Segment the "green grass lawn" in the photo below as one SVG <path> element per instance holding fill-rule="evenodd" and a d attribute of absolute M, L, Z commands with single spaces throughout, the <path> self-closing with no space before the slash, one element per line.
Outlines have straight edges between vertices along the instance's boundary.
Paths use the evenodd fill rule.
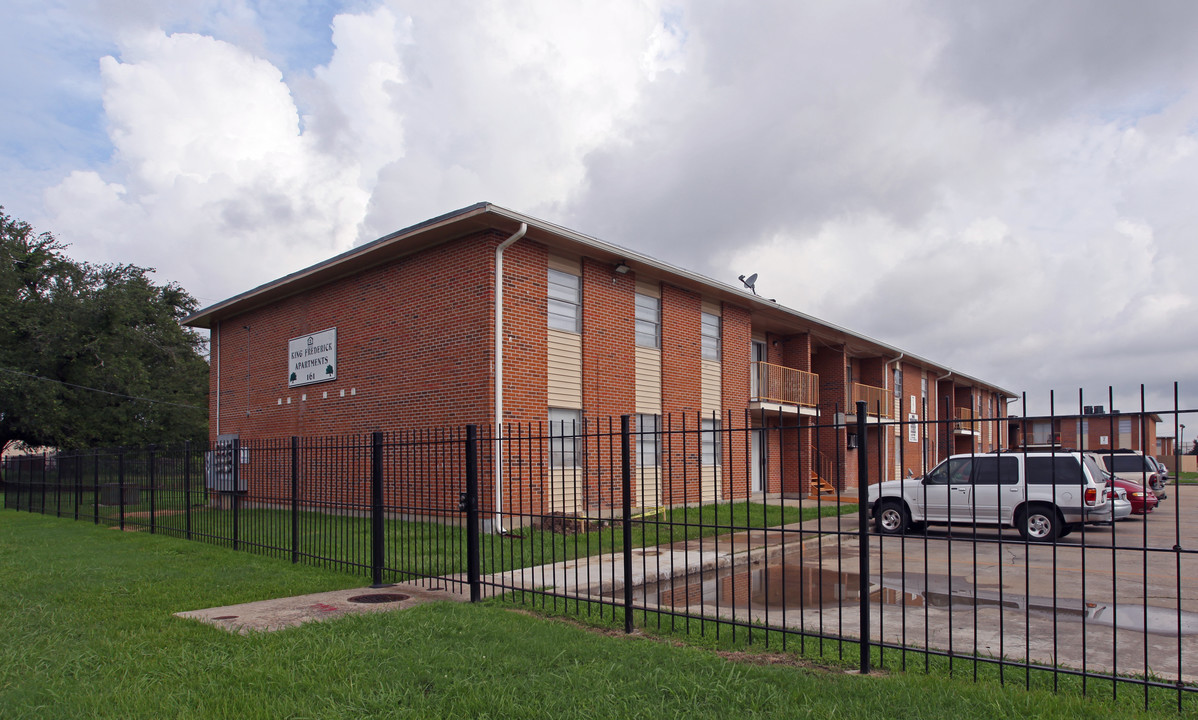
<path fill-rule="evenodd" d="M 1198 483 L 1198 472 L 1187 472 L 1183 471 L 1178 473 L 1177 482 L 1187 484 L 1194 483 Z"/>
<path fill-rule="evenodd" d="M 1176 710 L 1153 714 L 1096 700 L 921 674 L 887 673 L 866 677 L 794 664 L 792 655 L 736 661 L 710 650 L 642 637 L 613 636 L 513 611 L 502 600 L 480 605 L 437 603 L 395 613 L 347 617 L 273 633 L 233 635 L 199 623 L 172 617 L 173 612 L 362 584 L 348 575 L 146 533 L 128 533 L 37 515 L 0 510 L 0 580 L 6 607 L 0 618 L 0 718 L 441 718 L 741 718 L 1134 718 L 1176 716 Z"/>

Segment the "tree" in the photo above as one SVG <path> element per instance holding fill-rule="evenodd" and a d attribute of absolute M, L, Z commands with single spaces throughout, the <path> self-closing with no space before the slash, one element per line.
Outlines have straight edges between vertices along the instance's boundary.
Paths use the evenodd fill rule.
<path fill-rule="evenodd" d="M 203 441 L 207 436 L 207 364 L 202 355 L 206 341 L 192 330 L 182 327 L 178 321 L 197 307 L 196 301 L 176 284 L 156 285 L 148 276 L 153 270 L 132 265 L 93 265 L 73 261 L 64 254 L 65 247 L 49 232 L 36 233 L 28 224 L 5 215 L 0 206 L 0 448 L 14 442 L 67 448 L 106 445 L 162 444 L 187 440 Z"/>

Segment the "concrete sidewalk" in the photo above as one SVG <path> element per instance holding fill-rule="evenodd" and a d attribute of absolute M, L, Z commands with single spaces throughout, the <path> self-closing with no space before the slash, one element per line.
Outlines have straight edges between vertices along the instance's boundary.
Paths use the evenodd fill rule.
<path fill-rule="evenodd" d="M 840 533 L 856 533 L 858 526 L 857 513 L 821 518 L 786 525 L 681 541 L 673 544 L 633 549 L 631 578 L 624 578 L 624 552 L 607 553 L 483 576 L 484 593 L 499 593 L 511 590 L 530 589 L 586 597 L 610 597 L 624 588 L 627 583 L 637 587 L 734 566 L 742 567 L 766 563 L 798 550 L 799 545 L 836 540 Z M 814 507 L 817 500 L 803 499 L 769 499 L 770 503 L 793 507 Z"/>

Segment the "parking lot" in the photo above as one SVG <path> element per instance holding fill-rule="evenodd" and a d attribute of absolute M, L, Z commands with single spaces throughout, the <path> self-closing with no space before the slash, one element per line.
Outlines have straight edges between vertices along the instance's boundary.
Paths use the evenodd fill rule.
<path fill-rule="evenodd" d="M 1050 545 L 1025 545 L 1014 530 L 934 526 L 925 533 L 896 537 L 871 536 L 871 576 L 877 601 L 876 619 L 884 640 L 923 638 L 928 647 L 1060 664 L 1097 671 L 1154 675 L 1165 678 L 1198 679 L 1198 526 L 1185 517 L 1198 503 L 1198 488 L 1173 486 L 1168 499 L 1147 517 L 1135 516 L 1110 526 L 1089 526 Z M 840 554 L 856 553 L 856 540 L 846 536 Z"/>

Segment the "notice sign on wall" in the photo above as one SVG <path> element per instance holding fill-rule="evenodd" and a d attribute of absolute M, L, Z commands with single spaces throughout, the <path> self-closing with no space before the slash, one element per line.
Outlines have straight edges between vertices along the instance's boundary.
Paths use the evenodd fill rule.
<path fill-rule="evenodd" d="M 288 387 L 294 387 L 336 379 L 337 369 L 336 328 L 331 328 L 319 332 L 290 339 L 288 351 Z"/>

